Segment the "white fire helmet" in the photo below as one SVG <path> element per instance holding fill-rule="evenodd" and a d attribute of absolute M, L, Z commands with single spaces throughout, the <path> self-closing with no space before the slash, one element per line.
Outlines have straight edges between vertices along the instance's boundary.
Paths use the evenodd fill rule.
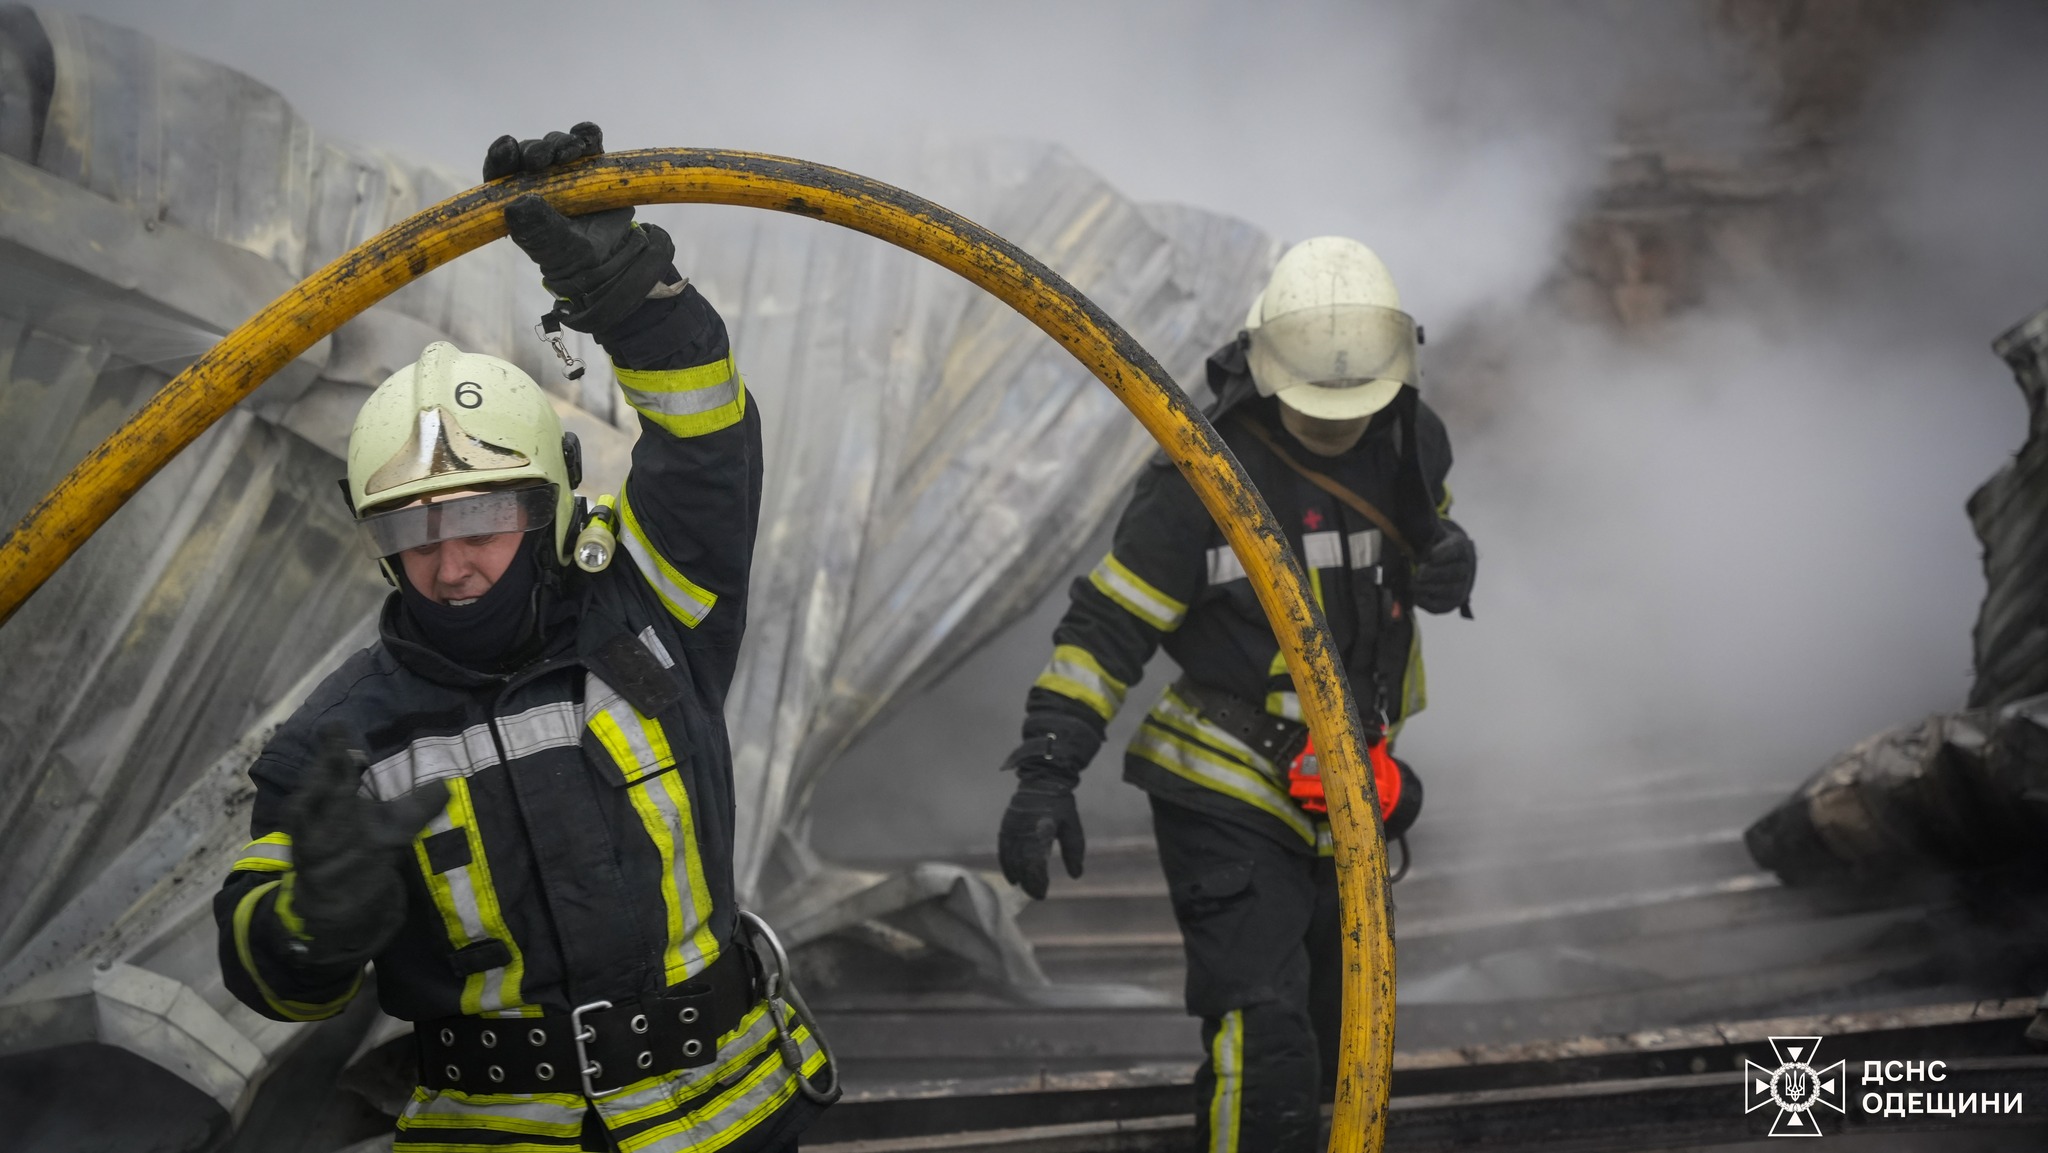
<path fill-rule="evenodd" d="M 416 363 L 398 371 L 372 392 L 354 421 L 348 448 L 348 493 L 367 552 L 381 560 L 410 548 L 449 539 L 552 526 L 555 555 L 566 563 L 569 531 L 575 519 L 572 468 L 561 423 L 544 391 L 516 365 L 489 355 L 464 353 L 444 341 L 427 346 Z"/>
<path fill-rule="evenodd" d="M 1313 418 L 1347 421 L 1375 413 L 1392 402 L 1402 386 L 1416 384 L 1418 331 L 1412 316 L 1401 310 L 1399 294 L 1383 261 L 1365 244 L 1343 237 L 1318 237 L 1296 244 L 1281 257 L 1261 294 L 1252 303 L 1245 327 L 1249 337 L 1249 366 L 1259 395 L 1280 397 L 1281 402 Z"/>

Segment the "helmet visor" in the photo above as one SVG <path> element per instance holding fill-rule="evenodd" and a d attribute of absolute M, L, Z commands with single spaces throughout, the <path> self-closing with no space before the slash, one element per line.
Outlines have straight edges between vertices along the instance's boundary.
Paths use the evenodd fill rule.
<path fill-rule="evenodd" d="M 1411 385 L 1417 383 L 1416 327 L 1412 317 L 1400 310 L 1366 304 L 1334 304 L 1294 310 L 1265 320 L 1251 334 L 1255 376 L 1261 367 L 1274 379 L 1264 382 L 1270 392 L 1302 385 L 1348 390 L 1376 381 L 1396 381 Z"/>
<path fill-rule="evenodd" d="M 543 485 L 518 489 L 481 492 L 369 514 L 356 522 L 367 552 L 374 560 L 448 540 L 527 531 L 551 524 L 555 502 L 553 487 Z"/>

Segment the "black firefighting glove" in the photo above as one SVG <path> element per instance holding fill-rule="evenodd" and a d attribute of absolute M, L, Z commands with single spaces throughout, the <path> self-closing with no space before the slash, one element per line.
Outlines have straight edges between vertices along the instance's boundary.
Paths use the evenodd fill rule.
<path fill-rule="evenodd" d="M 355 968 L 381 951 L 402 926 L 407 909 L 402 870 L 415 835 L 447 806 L 447 784 L 436 780 L 395 801 L 379 803 L 358 792 L 366 761 L 341 728 L 329 724 L 318 733 L 316 755 L 308 775 L 289 801 L 283 824 L 291 839 L 293 867 L 278 910 L 295 963 L 314 970 Z"/>
<path fill-rule="evenodd" d="M 604 333 L 626 319 L 667 277 L 675 253 L 672 239 L 658 226 L 635 223 L 631 206 L 569 218 L 563 215 L 531 193 L 515 200 L 504 209 L 510 238 L 539 266 L 545 287 L 557 297 L 562 324 L 586 333 Z M 603 153 L 602 130 L 586 121 L 563 133 L 551 133 L 541 139 L 520 141 L 508 135 L 499 138 L 488 149 L 483 170 L 486 181 L 517 174 L 538 174 L 553 166 Z"/>
<path fill-rule="evenodd" d="M 1476 549 L 1470 537 L 1453 521 L 1446 519 L 1440 522 L 1444 530 L 1416 566 L 1411 586 L 1411 594 L 1416 607 L 1432 613 L 1445 613 L 1465 605 L 1469 600 L 1476 574 Z"/>
<path fill-rule="evenodd" d="M 1073 795 L 1080 773 L 1099 745 L 1102 737 L 1083 721 L 1052 714 L 1031 716 L 1025 724 L 1026 739 L 1004 762 L 1003 769 L 1017 771 L 1018 786 L 1002 818 L 998 838 L 998 859 L 1005 879 L 1036 899 L 1046 898 L 1049 883 L 1048 862 L 1052 845 L 1057 841 L 1068 876 L 1076 878 L 1082 876 L 1085 838 Z"/>

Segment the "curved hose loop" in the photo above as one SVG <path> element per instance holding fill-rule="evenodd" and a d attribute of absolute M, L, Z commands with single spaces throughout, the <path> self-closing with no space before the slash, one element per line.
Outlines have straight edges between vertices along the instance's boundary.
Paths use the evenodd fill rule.
<path fill-rule="evenodd" d="M 157 470 L 265 379 L 348 320 L 424 273 L 505 234 L 502 210 L 512 199 L 532 191 L 569 215 L 650 203 L 711 203 L 746 206 L 806 216 L 874 236 L 942 265 L 1001 299 L 1064 346 L 1127 406 L 1184 473 L 1240 558 L 1286 656 L 1322 760 L 1344 919 L 1343 1018 L 1332 1150 L 1377 1150 L 1382 1146 L 1391 1076 L 1394 1003 L 1394 958 L 1388 913 L 1386 861 L 1356 708 L 1324 623 L 1279 525 L 1214 430 L 1155 360 L 1095 304 L 1021 249 L 966 218 L 892 186 L 829 167 L 763 154 L 697 149 L 654 149 L 602 155 L 536 176 L 512 177 L 465 191 L 388 229 L 312 275 L 233 331 L 158 393 L 38 502 L 0 544 L 1 623 Z"/>

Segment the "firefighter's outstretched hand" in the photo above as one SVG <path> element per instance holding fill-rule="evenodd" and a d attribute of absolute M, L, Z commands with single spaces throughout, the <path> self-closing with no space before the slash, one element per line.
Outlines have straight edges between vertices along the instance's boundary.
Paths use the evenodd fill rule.
<path fill-rule="evenodd" d="M 1019 886 L 1033 899 L 1045 899 L 1049 882 L 1048 861 L 1052 845 L 1057 841 L 1069 877 L 1082 876 L 1085 839 L 1073 794 L 1074 782 L 1055 776 L 1020 773 L 1018 786 L 1001 821 L 998 843 L 998 859 L 1006 881 Z"/>
<path fill-rule="evenodd" d="M 435 780 L 396 800 L 380 803 L 359 793 L 365 760 L 344 730 L 330 724 L 319 732 L 317 753 L 307 776 L 292 797 L 285 816 L 286 832 L 291 836 L 293 865 L 278 907 L 298 962 L 315 967 L 359 965 L 378 953 L 402 925 L 407 907 L 401 870 L 415 835 L 447 805 L 447 784 Z"/>

